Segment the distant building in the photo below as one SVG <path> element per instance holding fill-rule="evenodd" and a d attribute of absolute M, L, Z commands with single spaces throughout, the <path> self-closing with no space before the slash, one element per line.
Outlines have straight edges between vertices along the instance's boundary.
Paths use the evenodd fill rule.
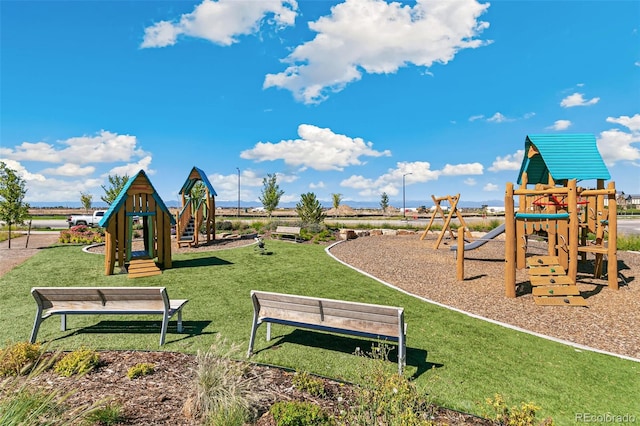
<path fill-rule="evenodd" d="M 640 209 L 640 194 L 626 194 L 623 192 L 616 194 L 616 201 L 617 205 L 623 209 Z M 605 204 L 608 204 L 607 199 L 605 199 Z"/>

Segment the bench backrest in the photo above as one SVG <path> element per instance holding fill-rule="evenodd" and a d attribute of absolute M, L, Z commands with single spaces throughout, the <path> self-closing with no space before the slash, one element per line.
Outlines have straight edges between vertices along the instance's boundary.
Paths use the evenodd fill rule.
<path fill-rule="evenodd" d="M 403 308 L 354 302 L 257 291 L 252 291 L 251 294 L 255 309 L 260 319 L 267 318 L 273 318 L 288 321 L 339 329 L 345 329 L 370 334 L 399 338 L 404 331 L 404 323 Z"/>
<path fill-rule="evenodd" d="M 166 289 L 162 287 L 38 287 L 32 289 L 31 293 L 40 307 L 46 310 L 85 310 L 89 311 L 98 310 L 141 310 L 162 312 L 169 309 L 170 304 Z"/>
<path fill-rule="evenodd" d="M 278 226 L 276 229 L 276 233 L 296 233 L 296 234 L 300 233 L 301 229 L 300 227 L 286 226 Z"/>

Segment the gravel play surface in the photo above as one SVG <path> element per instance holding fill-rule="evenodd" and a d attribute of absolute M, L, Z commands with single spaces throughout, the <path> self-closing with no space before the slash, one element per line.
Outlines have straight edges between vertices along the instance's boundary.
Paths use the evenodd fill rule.
<path fill-rule="evenodd" d="M 580 265 L 577 278 L 580 291 L 587 301 L 589 307 L 553 306 L 536 306 L 531 293 L 526 269 L 517 271 L 516 283 L 524 289 L 523 294 L 513 299 L 505 298 L 504 271 L 505 245 L 503 241 L 496 239 L 475 250 L 465 252 L 465 281 L 456 281 L 456 260 L 448 245 L 442 243 L 437 251 L 433 248 L 436 236 L 430 233 L 422 242 L 419 234 L 405 235 L 388 235 L 359 237 L 333 246 L 329 251 L 337 258 L 388 283 L 421 297 L 488 318 L 529 330 L 605 351 L 640 359 L 640 253 L 618 252 L 620 290 L 615 291 L 608 288 L 606 278 L 594 280 L 592 260 Z M 546 255 L 546 244 L 529 242 L 528 254 Z"/>

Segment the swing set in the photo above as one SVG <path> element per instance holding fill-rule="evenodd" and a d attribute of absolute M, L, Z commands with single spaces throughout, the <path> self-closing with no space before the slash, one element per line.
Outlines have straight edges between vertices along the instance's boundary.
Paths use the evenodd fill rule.
<path fill-rule="evenodd" d="M 465 237 L 470 241 L 473 237 L 467 226 L 461 213 L 457 208 L 457 205 L 461 195 L 459 193 L 455 195 L 448 195 L 440 197 L 431 196 L 434 202 L 434 209 L 429 222 L 425 230 L 421 235 L 420 240 L 424 240 L 434 222 L 436 217 L 440 217 L 443 221 L 442 229 L 438 236 L 433 248 L 437 250 L 446 233 L 448 232 L 451 239 L 455 241 L 455 237 L 453 231 L 450 226 L 451 220 L 455 214 L 460 224 L 458 228 L 458 232 L 464 232 Z M 446 200 L 449 204 L 448 213 L 445 217 L 444 210 L 440 203 Z"/>

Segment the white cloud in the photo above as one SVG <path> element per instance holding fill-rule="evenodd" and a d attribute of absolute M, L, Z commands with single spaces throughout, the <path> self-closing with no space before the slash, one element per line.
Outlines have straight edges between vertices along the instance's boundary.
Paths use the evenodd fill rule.
<path fill-rule="evenodd" d="M 293 26 L 297 13 L 297 2 L 293 0 L 271 0 L 249 1 L 225 0 L 204 0 L 201 4 L 197 5 L 193 12 L 182 15 L 177 22 L 161 21 L 145 29 L 145 33 L 141 48 L 165 47 L 176 44 L 178 37 L 182 35 L 205 39 L 220 45 L 227 46 L 237 42 L 237 36 L 256 33 L 264 22 L 265 23 L 279 27 Z"/>
<path fill-rule="evenodd" d="M 95 163 L 107 163 L 121 161 L 128 161 L 132 158 L 137 157 L 141 158 L 148 154 L 138 147 L 136 137 L 129 135 L 120 135 L 103 130 L 94 136 L 87 136 L 75 137 L 64 140 L 57 141 L 57 145 L 40 142 L 35 143 L 25 142 L 11 149 L 3 148 L 0 154 L 4 157 L 20 161 L 34 161 L 56 163 L 84 164 Z"/>
<path fill-rule="evenodd" d="M 489 170 L 494 172 L 515 170 L 519 170 L 521 166 L 524 155 L 524 150 L 518 150 L 513 154 L 509 154 L 503 157 L 498 156 L 496 159 L 488 169 Z"/>
<path fill-rule="evenodd" d="M 259 196 L 261 193 L 263 185 L 263 179 L 267 177 L 267 173 L 258 173 L 254 170 L 250 169 L 243 169 L 240 174 L 240 196 L 242 201 L 259 201 Z M 215 173 L 207 176 L 218 195 L 217 199 L 221 201 L 235 201 L 238 197 L 238 174 L 234 173 L 227 175 Z M 294 182 L 299 178 L 295 175 L 276 173 L 278 185 Z M 260 187 L 260 191 L 255 189 Z"/>
<path fill-rule="evenodd" d="M 13 160 L 8 158 L 4 158 L 0 157 L 0 162 L 4 162 L 8 168 L 13 170 L 19 177 L 23 179 L 27 182 L 42 182 L 46 180 L 45 176 L 39 173 L 31 173 L 18 161 Z"/>
<path fill-rule="evenodd" d="M 41 173 L 49 175 L 55 175 L 71 177 L 85 176 L 90 175 L 95 172 L 96 168 L 92 166 L 82 167 L 75 164 L 68 163 L 63 165 L 56 168 L 50 168 L 42 170 Z"/>
<path fill-rule="evenodd" d="M 104 178 L 106 178 L 110 175 L 118 175 L 122 176 L 126 175 L 130 177 L 136 175 L 140 170 L 144 170 L 147 175 L 151 175 L 155 174 L 155 170 L 149 168 L 152 160 L 152 156 L 146 156 L 139 161 L 135 163 L 131 163 L 111 168 L 108 172 L 103 175 Z"/>
<path fill-rule="evenodd" d="M 476 179 L 472 178 L 468 178 L 463 181 L 465 185 L 471 186 L 475 186 L 477 183 Z"/>
<path fill-rule="evenodd" d="M 333 170 L 341 171 L 348 166 L 365 164 L 360 158 L 365 156 L 374 157 L 391 156 L 390 150 L 380 151 L 373 150 L 373 142 L 366 142 L 360 138 L 353 138 L 335 133 L 327 128 L 321 128 L 311 125 L 303 124 L 298 127 L 299 140 L 284 140 L 277 143 L 265 142 L 259 142 L 252 149 L 241 152 L 240 157 L 260 162 L 265 161 L 283 160 L 288 165 L 305 168 L 311 168 L 322 171 Z"/>
<path fill-rule="evenodd" d="M 494 115 L 486 120 L 487 122 L 491 122 L 500 123 L 514 121 L 514 119 L 508 118 L 499 112 L 496 112 Z"/>
<path fill-rule="evenodd" d="M 386 192 L 390 196 L 394 196 L 398 195 L 402 187 L 403 174 L 405 178 L 405 186 L 416 183 L 420 183 L 438 179 L 440 172 L 431 170 L 429 162 L 398 162 L 395 169 L 390 169 L 384 174 L 375 179 L 366 178 L 360 175 L 354 175 L 340 182 L 340 186 L 352 188 L 358 190 L 359 195 L 370 198 L 379 196 L 382 192 Z"/>
<path fill-rule="evenodd" d="M 5 158 L 0 158 L 0 160 L 13 170 L 24 180 L 27 191 L 25 198 L 25 202 L 57 202 L 79 200 L 81 192 L 91 192 L 102 184 L 102 180 L 93 178 L 86 178 L 79 180 L 66 180 L 55 178 L 50 178 L 46 175 L 42 173 L 33 173 L 28 171 L 20 162 Z M 99 200 L 94 197 L 95 202 Z"/>
<path fill-rule="evenodd" d="M 572 125 L 571 121 L 567 120 L 556 120 L 553 125 L 546 127 L 546 129 L 556 130 L 558 131 L 565 130 L 571 126 Z"/>
<path fill-rule="evenodd" d="M 626 116 L 621 116 L 617 118 L 609 117 L 606 120 L 607 122 L 612 123 L 616 123 L 626 127 L 630 130 L 635 133 L 640 132 L 640 114 L 636 114 L 632 117 Z"/>
<path fill-rule="evenodd" d="M 301 197 L 300 194 L 290 194 L 284 193 L 286 194 L 283 194 L 280 200 L 281 203 L 286 203 L 299 202 Z"/>
<path fill-rule="evenodd" d="M 635 63 L 634 61 L 634 65 L 640 67 L 640 61 L 636 61 Z"/>
<path fill-rule="evenodd" d="M 296 100 L 309 104 L 323 102 L 330 92 L 339 92 L 348 84 L 361 79 L 363 73 L 376 74 L 394 73 L 409 64 L 427 68 L 436 63 L 447 64 L 462 49 L 477 48 L 489 43 L 476 38 L 490 24 L 477 20 L 489 7 L 488 3 L 482 4 L 474 0 L 465 0 L 436 2 L 425 0 L 418 0 L 413 7 L 396 2 L 388 3 L 382 0 L 347 0 L 332 7 L 331 14 L 309 23 L 309 28 L 317 33 L 314 39 L 298 46 L 282 61 L 289 64 L 283 72 L 266 75 L 263 88 L 277 87 L 291 90 Z"/>
<path fill-rule="evenodd" d="M 467 164 L 462 164 L 454 165 L 446 164 L 440 173 L 444 176 L 472 175 L 479 175 L 483 174 L 483 167 L 481 163 L 469 163 Z"/>
<path fill-rule="evenodd" d="M 14 165 L 14 170 L 20 170 L 20 176 L 24 178 L 28 189 L 25 200 L 50 201 L 72 201 L 79 200 L 79 192 L 97 193 L 102 191 L 100 187 L 106 183 L 106 178 L 109 174 L 132 175 L 143 169 L 149 174 L 155 173 L 149 167 L 153 157 L 141 149 L 135 136 L 118 134 L 102 130 L 95 135 L 75 137 L 53 143 L 41 142 L 24 142 L 12 148 L 0 148 L 0 155 L 5 163 Z M 20 161 L 40 163 L 48 163 L 53 165 L 36 173 L 28 171 Z M 94 164 L 105 164 L 113 167 L 106 173 L 93 177 L 97 170 Z M 67 181 L 63 178 L 77 178 Z"/>
<path fill-rule="evenodd" d="M 535 116 L 537 114 L 534 112 L 528 112 L 523 115 L 524 120 L 529 119 Z"/>
<path fill-rule="evenodd" d="M 632 145 L 640 143 L 640 135 L 636 135 L 624 132 L 617 129 L 602 131 L 597 139 L 598 148 L 605 162 L 608 166 L 612 166 L 619 161 L 635 161 L 640 160 L 640 148 Z"/>
<path fill-rule="evenodd" d="M 499 188 L 499 186 L 490 182 L 483 187 L 483 191 L 488 192 L 493 192 L 498 190 Z"/>
<path fill-rule="evenodd" d="M 441 176 L 475 175 L 482 174 L 483 166 L 479 163 L 452 165 L 447 164 L 442 170 L 432 170 L 429 162 L 419 162 L 397 162 L 395 169 L 390 169 L 384 174 L 375 179 L 367 178 L 360 175 L 354 175 L 340 182 L 340 186 L 347 187 L 359 190 L 358 195 L 365 197 L 376 197 L 384 191 L 390 196 L 395 196 L 399 194 L 402 188 L 403 174 L 406 186 L 436 180 Z"/>
<path fill-rule="evenodd" d="M 593 105 L 599 102 L 600 98 L 596 97 L 588 100 L 584 99 L 584 95 L 577 92 L 573 94 L 566 97 L 561 101 L 560 105 L 565 108 L 580 106 L 588 106 Z"/>
<path fill-rule="evenodd" d="M 640 113 L 633 116 L 608 117 L 606 121 L 610 123 L 616 123 L 628 128 L 631 132 L 627 132 L 617 129 L 613 129 L 601 132 L 597 140 L 598 148 L 605 162 L 608 166 L 612 166 L 619 161 L 625 161 L 634 162 L 640 159 Z"/>
<path fill-rule="evenodd" d="M 318 183 L 313 183 L 312 181 L 309 185 L 309 188 L 312 189 L 320 189 L 325 188 L 325 185 L 323 181 L 319 181 Z"/>
<path fill-rule="evenodd" d="M 470 122 L 475 122 L 473 121 L 484 119 L 484 115 L 480 114 L 481 115 L 474 115 L 468 118 Z"/>

